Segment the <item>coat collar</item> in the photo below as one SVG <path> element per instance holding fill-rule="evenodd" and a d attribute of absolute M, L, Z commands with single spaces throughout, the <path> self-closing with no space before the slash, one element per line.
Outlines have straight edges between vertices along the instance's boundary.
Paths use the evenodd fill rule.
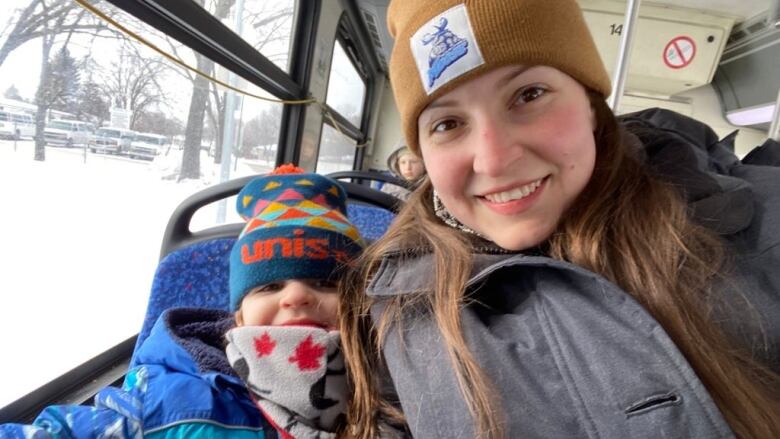
<path fill-rule="evenodd" d="M 367 295 L 375 297 L 386 297 L 417 293 L 431 290 L 435 280 L 434 271 L 434 257 L 429 249 L 410 249 L 403 251 L 393 252 L 385 257 L 371 280 L 367 289 Z M 570 264 L 543 256 L 537 251 L 522 252 L 510 252 L 499 248 L 493 245 L 487 245 L 476 249 L 472 255 L 471 271 L 467 284 L 467 288 L 479 282 L 493 271 L 505 267 L 518 264 L 538 264 L 546 266 L 575 267 Z"/>

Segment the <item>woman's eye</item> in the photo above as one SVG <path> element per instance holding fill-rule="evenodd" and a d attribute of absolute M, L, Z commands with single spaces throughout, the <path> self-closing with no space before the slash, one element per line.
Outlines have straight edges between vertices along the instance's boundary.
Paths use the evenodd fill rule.
<path fill-rule="evenodd" d="M 536 100 L 547 92 L 547 90 L 539 86 L 531 86 L 526 88 L 525 88 L 519 92 L 515 101 L 516 104 L 523 103 L 527 103 Z"/>
<path fill-rule="evenodd" d="M 451 130 L 457 128 L 459 124 L 454 120 L 450 119 L 448 120 L 441 121 L 433 125 L 432 132 L 443 132 Z"/>

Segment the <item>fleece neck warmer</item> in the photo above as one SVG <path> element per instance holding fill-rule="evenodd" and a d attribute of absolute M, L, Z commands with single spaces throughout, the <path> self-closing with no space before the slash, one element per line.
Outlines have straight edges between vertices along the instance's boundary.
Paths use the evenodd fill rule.
<path fill-rule="evenodd" d="M 319 328 L 292 326 L 245 326 L 231 329 L 226 335 L 228 343 L 226 350 L 228 360 L 238 375 L 246 384 L 253 398 L 262 412 L 286 438 L 317 438 L 326 439 L 335 438 L 335 432 L 344 422 L 348 395 L 344 362 L 340 347 L 340 335 L 338 331 L 328 331 Z"/>

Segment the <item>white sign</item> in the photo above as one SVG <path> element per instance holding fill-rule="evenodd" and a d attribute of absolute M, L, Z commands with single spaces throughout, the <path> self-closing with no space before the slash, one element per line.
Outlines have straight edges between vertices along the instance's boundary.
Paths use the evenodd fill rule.
<path fill-rule="evenodd" d="M 112 107 L 110 111 L 110 126 L 117 128 L 129 129 L 132 111 L 116 107 Z"/>

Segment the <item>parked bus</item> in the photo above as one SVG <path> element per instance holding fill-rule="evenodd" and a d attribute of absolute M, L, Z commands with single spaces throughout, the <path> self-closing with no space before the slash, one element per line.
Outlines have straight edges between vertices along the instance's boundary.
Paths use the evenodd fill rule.
<path fill-rule="evenodd" d="M 127 153 L 130 158 L 135 158 L 147 160 L 154 160 L 155 157 L 165 152 L 170 143 L 165 136 L 149 133 L 137 133 L 131 142 Z"/>
<path fill-rule="evenodd" d="M 44 136 L 46 144 L 54 146 L 64 146 L 69 148 L 76 146 L 84 146 L 91 142 L 96 128 L 91 123 L 69 120 L 57 120 L 55 119 L 48 122 L 44 131 Z"/>
<path fill-rule="evenodd" d="M 0 137 L 8 138 L 12 139 L 29 138 L 33 137 L 35 130 L 33 119 L 29 114 L 21 112 L 16 112 L 8 110 L 0 111 Z"/>

